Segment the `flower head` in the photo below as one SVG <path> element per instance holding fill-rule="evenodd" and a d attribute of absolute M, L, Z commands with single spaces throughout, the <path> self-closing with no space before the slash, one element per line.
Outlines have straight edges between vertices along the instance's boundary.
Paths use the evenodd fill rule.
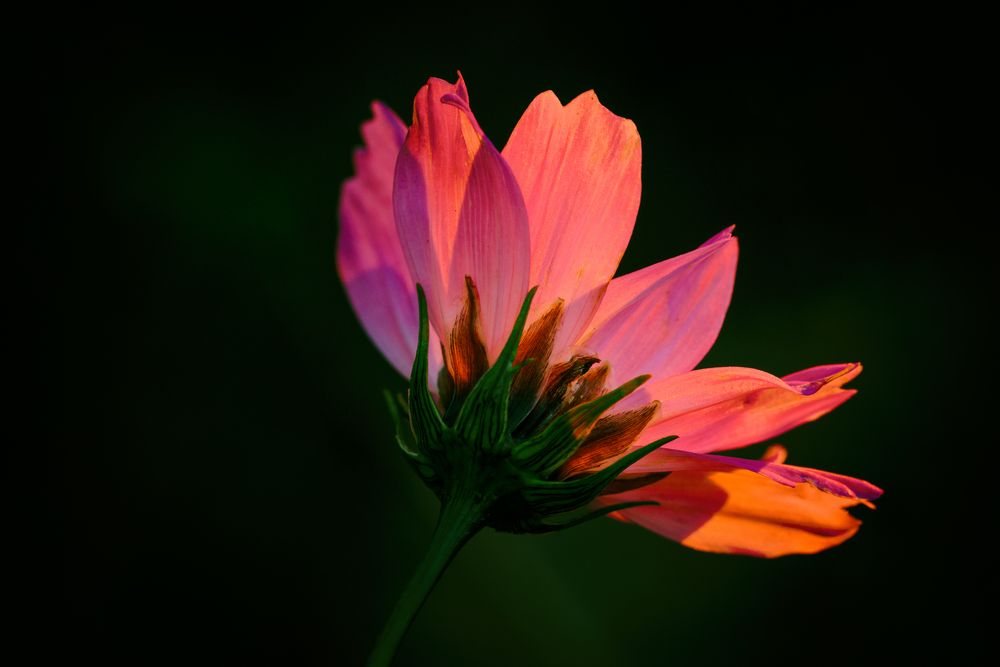
<path fill-rule="evenodd" d="M 856 392 L 842 387 L 862 370 L 857 363 L 818 366 L 780 378 L 752 368 L 695 368 L 717 338 L 732 292 L 739 246 L 729 227 L 690 252 L 618 278 L 613 277 L 631 235 L 640 199 L 641 142 L 634 123 L 610 113 L 590 91 L 563 105 L 551 91 L 539 95 L 526 110 L 501 153 L 477 124 L 462 77 L 455 84 L 433 78 L 417 92 L 409 128 L 384 104 L 373 104 L 374 117 L 362 127 L 366 146 L 355 153 L 355 176 L 343 185 L 337 265 L 351 302 L 367 332 L 390 362 L 410 380 L 409 399 L 389 406 L 400 419 L 399 443 L 420 475 L 443 499 L 466 492 L 479 499 L 483 523 L 505 530 L 544 532 L 602 513 L 637 524 L 697 549 L 768 557 L 819 551 L 849 539 L 860 524 L 846 509 L 878 498 L 879 488 L 851 477 L 785 464 L 785 450 L 776 444 L 758 461 L 717 454 L 767 440 L 833 410 Z"/>

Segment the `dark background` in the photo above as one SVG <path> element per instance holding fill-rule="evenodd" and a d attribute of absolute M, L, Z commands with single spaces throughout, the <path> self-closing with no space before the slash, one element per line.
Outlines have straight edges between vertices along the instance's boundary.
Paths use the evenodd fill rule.
<path fill-rule="evenodd" d="M 406 119 L 413 94 L 428 76 L 465 75 L 478 120 L 500 147 L 532 96 L 551 87 L 565 101 L 592 87 L 615 113 L 634 119 L 643 138 L 643 201 L 623 273 L 688 250 L 733 223 L 742 248 L 735 295 L 723 333 L 703 365 L 744 365 L 784 374 L 816 364 L 861 360 L 860 394 L 834 413 L 782 437 L 794 463 L 860 476 L 887 489 L 856 538 L 822 555 L 766 561 L 694 552 L 634 527 L 603 520 L 544 538 L 482 533 L 458 556 L 402 645 L 398 665 L 587 665 L 843 663 L 922 657 L 959 659 L 978 651 L 985 625 L 965 597 L 986 585 L 981 552 L 994 523 L 977 504 L 972 470 L 985 470 L 974 404 L 990 379 L 974 370 L 989 361 L 977 260 L 988 243 L 962 209 L 963 164 L 951 151 L 964 122 L 964 64 L 931 19 L 920 30 L 892 21 L 868 31 L 811 20 L 797 30 L 693 35 L 685 21 L 618 15 L 585 27 L 537 11 L 512 23 L 455 14 L 440 26 L 385 8 L 366 18 L 325 17 L 262 29 L 166 30 L 152 23 L 71 32 L 38 50 L 44 189 L 29 219 L 29 278 L 46 293 L 41 374 L 48 408 L 41 426 L 57 443 L 26 503 L 43 508 L 52 596 L 40 613 L 47 640 L 35 648 L 125 664 L 358 664 L 430 538 L 437 503 L 397 456 L 380 391 L 404 387 L 355 321 L 333 267 L 337 196 L 371 98 L 381 98 Z"/>

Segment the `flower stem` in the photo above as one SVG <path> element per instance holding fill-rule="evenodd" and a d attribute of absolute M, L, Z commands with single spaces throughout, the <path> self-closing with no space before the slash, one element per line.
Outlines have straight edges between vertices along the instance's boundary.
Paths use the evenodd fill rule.
<path fill-rule="evenodd" d="M 368 661 L 368 667 L 384 667 L 390 665 L 399 644 L 435 585 L 451 561 L 461 548 L 481 528 L 482 506 L 473 499 L 472 494 L 461 494 L 448 498 L 443 502 L 437 525 L 426 553 L 399 599 L 380 635 Z"/>

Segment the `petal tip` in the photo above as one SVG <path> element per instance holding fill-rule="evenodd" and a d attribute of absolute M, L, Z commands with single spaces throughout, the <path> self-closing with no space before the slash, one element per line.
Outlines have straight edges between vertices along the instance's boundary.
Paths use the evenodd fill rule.
<path fill-rule="evenodd" d="M 851 363 L 832 364 L 814 367 L 785 376 L 781 379 L 790 387 L 804 396 L 811 396 L 828 386 L 834 390 L 839 389 L 859 375 L 863 368 L 860 362 L 849 362 Z M 848 390 L 853 394 L 857 390 Z"/>
<path fill-rule="evenodd" d="M 638 136 L 638 130 L 633 120 L 615 113 L 602 103 L 594 89 L 590 89 L 582 92 L 565 105 L 559 105 L 568 110 L 577 107 L 583 107 L 578 113 L 582 115 L 588 112 L 603 114 L 610 118 L 620 123 L 632 133 Z M 558 103 L 558 97 L 551 93 Z"/>
<path fill-rule="evenodd" d="M 762 460 L 768 463 L 777 464 L 782 464 L 787 460 L 788 454 L 787 449 L 782 445 L 778 444 L 770 445 L 762 457 Z"/>
<path fill-rule="evenodd" d="M 701 244 L 699 247 L 705 247 L 716 244 L 721 244 L 730 241 L 738 241 L 733 232 L 735 224 L 720 231 Z"/>

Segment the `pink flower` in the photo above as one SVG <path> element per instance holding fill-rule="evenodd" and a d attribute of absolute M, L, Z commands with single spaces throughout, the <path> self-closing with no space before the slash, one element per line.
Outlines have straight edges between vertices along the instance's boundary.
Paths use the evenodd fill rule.
<path fill-rule="evenodd" d="M 613 277 L 632 233 L 640 198 L 641 144 L 635 125 L 605 109 L 591 91 L 563 106 L 552 92 L 541 93 L 526 110 L 501 153 L 490 143 L 474 118 L 463 79 L 454 84 L 432 78 L 418 92 L 409 129 L 389 108 L 375 102 L 373 119 L 362 126 L 366 146 L 355 153 L 356 175 L 344 184 L 340 205 L 339 270 L 351 302 L 369 336 L 398 371 L 408 376 L 417 351 L 419 318 L 416 283 L 424 288 L 430 325 L 430 388 L 446 423 L 500 355 L 530 287 L 537 286 L 518 351 L 509 407 L 511 437 L 518 443 L 538 433 L 560 415 L 576 415 L 569 422 L 578 441 L 569 454 L 544 470 L 550 480 L 570 480 L 599 471 L 667 435 L 679 437 L 630 464 L 590 505 L 615 509 L 613 515 L 700 550 L 770 557 L 820 551 L 851 538 L 861 524 L 846 509 L 878 498 L 881 489 L 855 478 L 784 464 L 786 451 L 775 444 L 761 460 L 734 458 L 717 453 L 764 441 L 833 410 L 856 392 L 842 387 L 862 371 L 857 363 L 818 366 L 780 378 L 755 369 L 732 367 L 693 370 L 717 338 L 732 292 L 739 245 L 730 227 L 689 252 L 621 277 Z M 605 386 L 621 389 L 589 418 L 581 409 L 608 392 Z"/>

